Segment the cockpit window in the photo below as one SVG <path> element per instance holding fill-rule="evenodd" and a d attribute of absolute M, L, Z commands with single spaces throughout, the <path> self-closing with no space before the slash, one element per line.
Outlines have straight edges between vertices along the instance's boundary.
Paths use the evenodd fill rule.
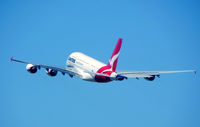
<path fill-rule="evenodd" d="M 69 57 L 68 60 L 74 63 L 75 63 L 76 60 L 73 58 Z"/>

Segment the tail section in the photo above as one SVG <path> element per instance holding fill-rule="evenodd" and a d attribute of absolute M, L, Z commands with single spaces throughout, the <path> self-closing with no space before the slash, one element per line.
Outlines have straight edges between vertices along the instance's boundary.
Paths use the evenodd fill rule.
<path fill-rule="evenodd" d="M 115 72 L 117 65 L 118 58 L 119 56 L 120 50 L 122 43 L 122 38 L 119 38 L 119 39 L 113 52 L 111 57 L 107 66 L 111 68 L 113 72 L 114 71 Z"/>

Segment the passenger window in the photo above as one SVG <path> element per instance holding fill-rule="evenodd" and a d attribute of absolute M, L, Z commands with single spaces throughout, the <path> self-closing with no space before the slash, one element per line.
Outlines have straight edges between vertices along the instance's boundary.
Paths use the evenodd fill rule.
<path fill-rule="evenodd" d="M 74 63 L 75 63 L 76 60 L 73 58 L 69 57 L 69 59 L 68 60 Z"/>

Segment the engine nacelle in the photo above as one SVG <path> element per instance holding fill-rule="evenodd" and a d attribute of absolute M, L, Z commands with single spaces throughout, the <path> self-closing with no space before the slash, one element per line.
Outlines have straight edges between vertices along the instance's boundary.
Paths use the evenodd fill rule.
<path fill-rule="evenodd" d="M 28 72 L 32 73 L 36 73 L 37 71 L 37 67 L 32 64 L 27 64 L 26 69 Z"/>
<path fill-rule="evenodd" d="M 155 75 L 152 75 L 152 77 L 145 77 L 144 79 L 149 81 L 153 81 L 155 79 Z"/>
<path fill-rule="evenodd" d="M 118 75 L 116 76 L 116 80 L 123 81 L 121 80 L 128 79 L 126 76 Z"/>
<path fill-rule="evenodd" d="M 46 69 L 46 73 L 50 76 L 56 76 L 57 75 L 57 71 L 52 69 Z"/>

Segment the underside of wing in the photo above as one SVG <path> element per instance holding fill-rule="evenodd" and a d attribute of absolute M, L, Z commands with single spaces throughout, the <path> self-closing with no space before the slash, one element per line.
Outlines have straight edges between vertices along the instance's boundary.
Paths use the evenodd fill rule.
<path fill-rule="evenodd" d="M 194 70 L 180 70 L 178 71 L 121 71 L 117 72 L 117 74 L 125 76 L 130 78 L 134 78 L 145 77 L 143 78 L 148 77 L 159 76 L 160 74 L 169 73 L 175 73 L 190 72 L 195 72 L 196 74 L 196 71 Z"/>
<path fill-rule="evenodd" d="M 117 72 L 118 75 L 122 75 L 127 77 L 129 78 L 133 78 L 148 77 L 152 77 L 154 75 L 159 75 L 159 73 L 157 72 L 143 71 L 120 71 L 122 72 Z"/>
<path fill-rule="evenodd" d="M 65 74 L 69 74 L 71 76 L 80 76 L 77 70 L 73 68 L 64 68 L 52 66 L 44 65 L 36 64 L 36 66 L 47 69 L 48 71 L 50 69 L 55 70 L 60 72 L 64 75 Z"/>
<path fill-rule="evenodd" d="M 37 69 L 41 69 L 42 68 L 46 69 L 46 73 L 51 76 L 54 76 L 58 73 L 56 72 L 61 72 L 63 75 L 68 74 L 72 77 L 73 76 L 80 76 L 77 70 L 73 68 L 64 68 L 52 66 L 40 64 L 37 64 L 29 62 L 19 60 L 11 58 L 11 61 L 15 61 L 16 62 L 27 64 L 26 68 L 28 72 L 32 73 L 36 73 L 37 71 Z"/>

